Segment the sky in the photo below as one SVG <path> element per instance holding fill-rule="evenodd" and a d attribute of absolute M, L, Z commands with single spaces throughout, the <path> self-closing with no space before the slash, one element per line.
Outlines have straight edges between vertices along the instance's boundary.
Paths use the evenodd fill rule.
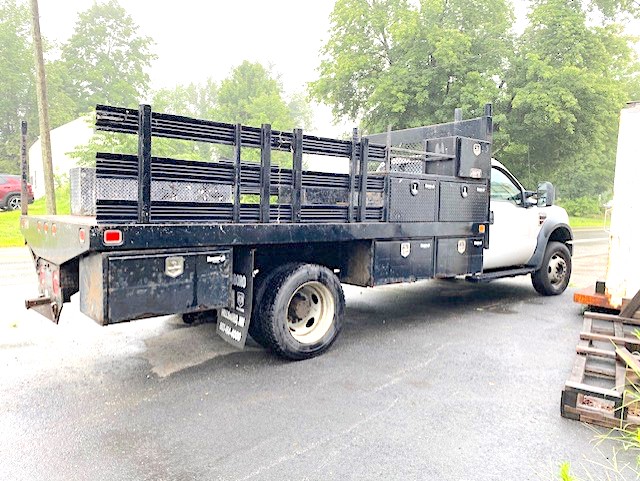
<path fill-rule="evenodd" d="M 129 13 L 140 28 L 140 33 L 153 38 L 155 42 L 154 52 L 159 56 L 153 64 L 150 74 L 152 88 L 170 88 L 180 83 L 201 82 L 210 77 L 217 81 L 226 78 L 234 67 L 244 60 L 257 61 L 272 68 L 273 72 L 279 75 L 286 95 L 306 90 L 306 83 L 315 79 L 321 45 L 328 39 L 329 17 L 333 7 L 334 0 L 272 0 L 268 1 L 248 0 L 216 1 L 192 0 L 171 1 L 167 0 L 120 0 L 121 4 Z M 91 7 L 93 0 L 39 0 L 41 30 L 46 39 L 62 42 L 72 34 L 77 13 Z M 343 123 L 333 126 L 331 110 L 325 106 L 314 105 L 314 131 L 326 135 L 337 135 L 350 130 L 351 124 Z"/>
<path fill-rule="evenodd" d="M 306 83 L 317 78 L 316 70 L 320 61 L 320 49 L 328 38 L 330 25 L 329 17 L 333 7 L 334 0 L 157 0 L 120 0 L 120 4 L 128 11 L 140 28 L 140 33 L 153 38 L 155 42 L 154 52 L 159 56 L 149 72 L 153 89 L 173 87 L 178 84 L 201 82 L 210 77 L 217 81 L 226 78 L 234 67 L 244 60 L 257 61 L 272 68 L 273 72 L 279 75 L 286 95 L 306 91 Z M 72 33 L 78 12 L 89 9 L 95 0 L 39 0 L 41 31 L 47 39 L 63 43 Z M 333 117 L 328 106 L 314 105 L 313 132 L 329 136 L 350 132 L 352 126 L 348 121 L 333 125 Z M 517 19 L 514 29 L 521 32 L 526 24 L 526 2 L 514 0 L 514 7 Z"/>

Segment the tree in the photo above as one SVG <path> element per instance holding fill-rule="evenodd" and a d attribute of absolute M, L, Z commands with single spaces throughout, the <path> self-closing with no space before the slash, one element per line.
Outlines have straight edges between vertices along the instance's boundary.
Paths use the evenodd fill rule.
<path fill-rule="evenodd" d="M 559 184 L 562 195 L 569 197 L 592 196 L 604 193 L 612 184 L 615 156 L 618 114 L 635 82 L 633 75 L 638 69 L 627 41 L 615 24 L 604 26 L 588 26 L 586 12 L 580 3 L 561 0 L 537 0 L 529 17 L 530 23 L 519 42 L 516 58 L 508 75 L 509 100 L 500 108 L 506 112 L 505 123 L 497 126 L 505 134 L 496 144 L 496 150 L 521 178 L 533 185 L 536 180 L 549 179 Z"/>
<path fill-rule="evenodd" d="M 179 85 L 172 89 L 162 89 L 156 92 L 153 99 L 153 107 L 155 111 L 203 119 L 212 119 L 215 115 L 218 86 L 211 78 L 202 84 L 193 83 L 186 85 Z M 210 143 L 170 139 L 154 139 L 153 146 L 154 155 L 181 159 L 202 160 L 213 160 L 216 154 Z"/>
<path fill-rule="evenodd" d="M 30 17 L 29 10 L 25 5 L 14 0 L 0 0 L 0 70 L 2 74 L 0 85 L 0 172 L 19 173 L 20 129 L 20 120 L 27 120 L 29 124 L 29 141 L 33 141 L 37 135 L 37 107 L 35 99 L 34 64 L 30 40 Z"/>
<path fill-rule="evenodd" d="M 154 94 L 153 101 L 154 110 L 162 112 L 204 119 L 209 119 L 214 116 L 217 103 L 218 85 L 211 79 L 207 79 L 203 84 L 191 83 L 187 85 L 179 85 L 172 89 L 160 89 Z"/>
<path fill-rule="evenodd" d="M 601 14 L 610 19 L 613 19 L 622 15 L 628 14 L 637 17 L 640 15 L 640 2 L 637 0 L 588 0 L 585 5 L 591 9 L 597 9 Z"/>
<path fill-rule="evenodd" d="M 295 120 L 289 107 L 283 98 L 282 87 L 269 71 L 259 63 L 244 62 L 234 69 L 229 77 L 221 82 L 217 98 L 217 106 L 215 110 L 216 119 L 226 122 L 260 126 L 263 123 L 270 123 L 274 129 L 289 130 L 295 126 Z"/>
<path fill-rule="evenodd" d="M 466 116 L 480 115 L 484 102 L 494 102 L 494 154 L 506 162 L 529 186 L 542 179 L 555 181 L 564 197 L 593 196 L 605 193 L 612 185 L 618 112 L 626 100 L 640 96 L 640 71 L 630 43 L 615 20 L 623 14 L 638 13 L 636 0 L 535 0 L 529 18 L 530 24 L 522 36 L 513 39 L 509 32 L 513 17 L 507 0 L 423 0 L 417 4 L 408 0 L 338 0 L 331 16 L 331 35 L 323 50 L 318 80 L 309 85 L 314 97 L 331 105 L 336 116 L 360 120 L 367 131 L 383 131 L 390 123 L 395 129 L 451 120 L 453 108 L 462 107 Z"/>
<path fill-rule="evenodd" d="M 79 14 L 73 35 L 62 48 L 62 61 L 67 73 L 67 94 L 76 101 L 76 114 L 80 115 L 89 112 L 97 103 L 116 105 L 135 106 L 148 90 L 149 78 L 147 71 L 155 55 L 151 53 L 152 39 L 138 34 L 138 28 L 132 19 L 116 0 L 110 0 L 105 3 L 96 3 L 86 11 Z"/>
<path fill-rule="evenodd" d="M 274 129 L 290 130 L 295 126 L 307 127 L 310 122 L 310 110 L 305 98 L 301 95 L 294 95 L 289 102 L 284 98 L 280 84 L 267 69 L 258 63 L 252 63 L 245 61 L 233 70 L 229 76 L 218 85 L 210 79 L 201 84 L 179 85 L 171 89 L 161 89 L 155 93 L 152 106 L 154 111 L 205 119 L 256 126 L 269 122 Z M 232 151 L 231 147 L 206 143 L 171 139 L 153 138 L 152 155 L 191 160 L 213 161 L 222 158 L 230 158 Z M 134 153 L 137 149 L 137 139 L 132 135 L 97 132 L 88 145 L 77 150 L 74 154 L 84 165 L 92 165 L 95 160 L 95 152 Z M 281 152 L 273 152 L 273 162 L 285 165 L 291 162 L 291 154 Z M 244 148 L 243 153 L 243 160 L 259 160 L 259 153 L 256 149 Z"/>
<path fill-rule="evenodd" d="M 317 99 L 332 105 L 336 116 L 361 120 L 366 130 L 383 131 L 389 125 L 402 128 L 451 119 L 454 108 L 461 107 L 469 114 L 480 113 L 484 104 L 500 96 L 501 76 L 512 49 L 512 39 L 508 33 L 513 19 L 510 4 L 505 0 L 423 0 L 416 6 L 407 0 L 338 0 L 331 15 L 331 37 L 322 50 L 323 56 L 319 70 L 321 77 L 310 85 L 311 94 Z"/>

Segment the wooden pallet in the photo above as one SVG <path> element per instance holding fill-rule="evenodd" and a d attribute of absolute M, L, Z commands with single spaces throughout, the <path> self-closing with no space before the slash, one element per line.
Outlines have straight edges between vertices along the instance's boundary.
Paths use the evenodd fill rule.
<path fill-rule="evenodd" d="M 584 314 L 583 327 L 576 350 L 576 356 L 570 377 L 565 384 L 561 400 L 561 413 L 563 417 L 611 428 L 640 427 L 640 401 L 633 385 L 640 387 L 640 381 L 635 373 L 640 371 L 640 340 L 635 333 L 640 331 L 640 319 L 634 318 L 640 304 L 640 291 L 624 308 L 619 315 L 613 315 L 590 312 Z"/>

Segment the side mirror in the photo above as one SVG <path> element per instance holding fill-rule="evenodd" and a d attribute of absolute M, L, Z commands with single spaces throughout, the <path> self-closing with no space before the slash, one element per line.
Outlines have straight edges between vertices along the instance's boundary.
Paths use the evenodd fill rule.
<path fill-rule="evenodd" d="M 555 200 L 555 189 L 553 185 L 549 182 L 542 182 L 538 184 L 537 193 L 537 204 L 539 207 L 552 206 Z"/>

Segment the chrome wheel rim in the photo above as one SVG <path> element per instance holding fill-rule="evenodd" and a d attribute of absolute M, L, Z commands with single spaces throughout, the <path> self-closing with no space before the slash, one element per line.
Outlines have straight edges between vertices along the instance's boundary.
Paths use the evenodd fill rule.
<path fill-rule="evenodd" d="M 549 262 L 548 269 L 548 274 L 549 280 L 552 285 L 556 286 L 563 283 L 566 277 L 567 273 L 567 264 L 564 258 L 557 253 L 551 257 Z"/>
<path fill-rule="evenodd" d="M 20 208 L 21 206 L 20 198 L 18 197 L 14 197 L 10 199 L 8 203 L 9 209 L 14 210 L 16 210 Z"/>
<path fill-rule="evenodd" d="M 335 303 L 332 294 L 324 284 L 316 281 L 311 281 L 300 286 L 290 298 L 287 310 L 287 325 L 289 332 L 294 339 L 303 344 L 311 344 L 320 340 L 329 330 L 333 323 L 335 312 Z"/>

